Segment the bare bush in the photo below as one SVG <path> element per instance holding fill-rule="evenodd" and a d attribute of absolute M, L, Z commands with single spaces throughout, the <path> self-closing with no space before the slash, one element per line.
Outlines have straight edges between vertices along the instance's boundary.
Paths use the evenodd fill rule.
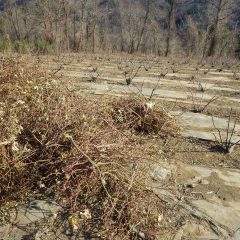
<path fill-rule="evenodd" d="M 179 127 L 175 119 L 168 114 L 163 110 L 158 109 L 153 105 L 145 100 L 143 97 L 138 97 L 134 96 L 130 98 L 123 98 L 119 100 L 112 103 L 113 106 L 112 111 L 112 116 L 114 120 L 118 125 L 126 127 L 138 132 L 159 134 L 163 136 L 170 135 L 175 135 L 179 133 Z"/>
<path fill-rule="evenodd" d="M 198 78 L 199 72 L 199 67 L 196 68 L 196 72 L 195 74 L 191 76 L 190 81 L 191 84 L 195 84 L 195 91 L 189 87 L 187 95 L 190 94 L 191 98 L 192 105 L 192 109 L 191 111 L 195 113 L 201 113 L 205 111 L 211 104 L 218 100 L 221 96 L 221 95 L 216 94 L 209 98 L 205 97 L 207 96 L 206 92 L 210 89 Z M 205 76 L 210 71 L 209 69 L 205 71 L 203 73 Z"/>
<path fill-rule="evenodd" d="M 240 140 L 234 141 L 234 136 L 236 132 L 236 127 L 237 121 L 236 117 L 232 123 L 233 115 L 233 111 L 231 108 L 228 118 L 227 126 L 226 130 L 223 130 L 223 131 L 218 128 L 217 127 L 215 123 L 214 118 L 212 118 L 212 122 L 215 130 L 217 131 L 218 135 L 217 135 L 214 133 L 213 132 L 216 141 L 218 144 L 217 148 L 218 148 L 219 151 L 229 155 L 240 142 Z"/>
<path fill-rule="evenodd" d="M 139 64 L 135 62 L 131 61 L 125 61 L 127 62 L 122 62 L 119 66 L 118 64 L 118 68 L 122 73 L 122 75 L 127 85 L 130 85 L 134 79 L 135 78 L 136 78 L 138 73 L 142 66 Z"/>
<path fill-rule="evenodd" d="M 101 72 L 97 66 L 93 67 L 92 66 L 89 70 L 89 79 L 90 77 L 89 81 L 94 82 L 95 82 L 100 78 L 101 74 Z"/>

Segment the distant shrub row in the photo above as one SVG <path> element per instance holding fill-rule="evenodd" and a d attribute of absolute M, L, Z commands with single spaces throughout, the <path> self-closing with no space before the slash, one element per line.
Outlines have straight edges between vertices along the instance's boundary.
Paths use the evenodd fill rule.
<path fill-rule="evenodd" d="M 24 54 L 32 52 L 36 52 L 42 54 L 47 54 L 52 53 L 55 51 L 55 47 L 54 45 L 49 43 L 46 41 L 42 40 L 38 40 L 33 43 L 30 43 L 24 40 L 11 42 L 8 38 L 2 37 L 0 37 L 0 52 L 16 52 Z"/>

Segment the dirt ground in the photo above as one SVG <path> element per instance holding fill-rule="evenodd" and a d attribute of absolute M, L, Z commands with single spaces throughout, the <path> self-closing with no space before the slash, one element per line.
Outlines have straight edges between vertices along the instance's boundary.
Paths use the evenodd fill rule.
<path fill-rule="evenodd" d="M 125 75 L 132 77 L 136 74 L 132 81 L 133 86 L 139 89 L 144 88 L 168 90 L 179 92 L 186 95 L 186 99 L 180 99 L 172 97 L 166 99 L 153 93 L 153 99 L 162 100 L 167 107 L 169 102 L 171 107 L 173 102 L 176 109 L 182 109 L 188 111 L 194 110 L 194 104 L 196 107 L 207 104 L 209 99 L 205 98 L 216 96 L 218 98 L 207 106 L 203 113 L 210 115 L 225 117 L 229 115 L 229 109 L 232 108 L 236 111 L 236 115 L 240 115 L 240 75 L 239 62 L 228 60 L 224 63 L 215 59 L 205 63 L 200 63 L 195 60 L 177 60 L 157 58 L 145 58 L 137 56 L 93 56 L 80 56 L 67 56 L 59 58 L 49 57 L 39 57 L 39 61 L 48 69 L 54 71 L 61 68 L 59 72 L 63 77 L 64 81 L 69 81 L 71 86 L 73 86 L 77 89 L 81 89 L 81 83 L 90 82 L 100 84 L 107 83 L 110 87 L 113 85 L 126 85 L 126 80 Z"/>
<path fill-rule="evenodd" d="M 190 111 L 208 103 L 208 100 L 203 99 L 206 94 L 217 97 L 216 101 L 209 104 L 203 112 L 206 115 L 225 118 L 229 116 L 231 107 L 238 124 L 240 121 L 240 70 L 238 61 L 222 60 L 212 59 L 207 62 L 200 62 L 188 59 L 184 60 L 163 59 L 154 57 L 145 58 L 141 56 L 127 56 L 123 55 L 111 56 L 105 56 L 93 55 L 87 56 L 75 55 L 58 58 L 54 57 L 45 57 L 39 58 L 40 62 L 49 69 L 62 69 L 57 73 L 63 76 L 62 81 L 69 81 L 69 88 L 72 90 L 77 90 L 81 89 L 81 83 L 88 82 L 92 80 L 96 75 L 96 78 L 91 85 L 105 83 L 112 85 L 126 85 L 123 71 L 127 71 L 135 73 L 137 68 L 141 66 L 140 70 L 137 72 L 136 79 L 132 79 L 134 86 L 141 88 L 143 87 L 170 90 L 187 94 L 186 99 L 163 98 L 156 95 L 153 96 L 153 100 L 167 111 Z M 184 163 L 218 167 L 240 168 L 240 150 L 238 146 L 232 154 L 224 154 L 218 151 L 217 143 L 210 141 L 205 141 L 197 139 L 177 137 L 161 141 L 157 140 L 157 147 L 161 153 L 161 157 L 169 162 L 176 163 L 180 162 Z M 207 86 L 202 93 L 199 89 L 199 85 L 204 87 L 207 84 L 213 84 L 208 88 Z M 200 97 L 192 97 L 191 91 L 193 95 L 200 93 Z M 159 77 L 162 73 L 166 76 Z"/>

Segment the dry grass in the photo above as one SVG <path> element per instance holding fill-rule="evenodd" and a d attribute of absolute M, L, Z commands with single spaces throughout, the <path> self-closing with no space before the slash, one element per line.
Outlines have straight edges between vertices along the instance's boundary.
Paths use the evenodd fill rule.
<path fill-rule="evenodd" d="M 179 126 L 174 118 L 167 112 L 162 108 L 157 108 L 153 102 L 148 102 L 141 96 L 135 95 L 131 95 L 133 96 L 123 97 L 114 101 L 110 104 L 111 108 L 111 112 L 110 114 L 114 121 L 116 125 L 122 128 L 126 128 L 134 130 L 135 132 L 147 134 L 156 134 L 163 137 L 171 135 L 175 135 L 179 134 Z"/>
<path fill-rule="evenodd" d="M 77 217 L 77 228 L 82 231 L 98 232 L 99 236 L 106 239 L 128 239 L 135 238 L 133 232 L 140 228 L 149 238 L 158 230 L 158 215 L 161 211 L 159 201 L 153 193 L 147 188 L 147 178 L 144 174 L 140 162 L 152 158 L 152 149 L 146 148 L 146 134 L 155 134 L 165 136 L 169 134 L 176 134 L 179 130 L 174 120 L 166 113 L 148 107 L 144 101 L 134 97 L 103 99 L 83 97 L 67 91 L 65 87 L 58 84 L 59 80 L 47 73 L 32 64 L 28 66 L 26 60 L 12 57 L 13 58 L 2 58 L 0 62 L 0 198 L 1 205 L 11 201 L 25 200 L 29 195 L 37 194 L 55 199 L 68 210 L 69 216 L 74 213 Z M 87 211 L 88 215 L 80 214 Z"/>

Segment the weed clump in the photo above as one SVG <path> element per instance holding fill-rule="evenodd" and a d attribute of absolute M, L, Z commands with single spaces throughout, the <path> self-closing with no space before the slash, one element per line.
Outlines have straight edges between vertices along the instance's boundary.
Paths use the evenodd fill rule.
<path fill-rule="evenodd" d="M 0 52 L 7 52 L 11 50 L 12 48 L 12 44 L 9 38 L 5 36 L 4 37 L 0 37 Z"/>
<path fill-rule="evenodd" d="M 33 48 L 32 44 L 26 41 L 22 40 L 20 41 L 15 41 L 13 45 L 14 45 L 14 50 L 18 53 L 22 54 L 26 54 L 30 52 L 31 52 L 32 48 Z"/>
<path fill-rule="evenodd" d="M 48 41 L 41 40 L 37 40 L 34 44 L 35 50 L 37 53 L 42 54 L 49 54 L 54 52 L 55 51 L 55 47 L 54 45 L 47 42 Z"/>
<path fill-rule="evenodd" d="M 115 124 L 121 127 L 125 127 L 126 128 L 131 129 L 138 133 L 151 134 L 157 134 L 163 137 L 171 135 L 178 135 L 180 129 L 178 125 L 176 120 L 168 113 L 162 108 L 157 108 L 154 103 L 150 102 L 149 103 L 144 99 L 140 96 L 135 96 L 131 96 L 123 97 L 111 103 L 112 107 L 111 111 L 111 115 L 114 120 Z"/>
<path fill-rule="evenodd" d="M 147 176 L 143 174 L 145 171 L 140 163 L 141 159 L 151 158 L 149 153 L 137 139 L 142 137 L 131 133 L 128 128 L 147 133 L 167 133 L 172 126 L 177 129 L 166 115 L 151 109 L 147 109 L 143 102 L 139 102 L 133 98 L 115 101 L 103 101 L 81 96 L 66 90 L 67 88 L 58 84 L 61 80 L 44 71 L 34 64 L 28 64 L 26 60 L 18 57 L 0 59 L 0 200 L 0 204 L 12 201 L 26 200 L 30 196 L 35 194 L 54 199 L 64 207 L 71 217 L 73 213 L 76 219 L 74 228 L 86 232 L 93 232 L 97 231 L 99 236 L 106 239 L 131 238 L 140 230 L 147 236 L 151 236 L 159 229 L 158 222 L 158 214 L 160 210 L 159 200 L 147 186 Z M 135 151 L 137 157 L 133 156 Z M 133 154 L 130 158 L 129 153 Z"/>

